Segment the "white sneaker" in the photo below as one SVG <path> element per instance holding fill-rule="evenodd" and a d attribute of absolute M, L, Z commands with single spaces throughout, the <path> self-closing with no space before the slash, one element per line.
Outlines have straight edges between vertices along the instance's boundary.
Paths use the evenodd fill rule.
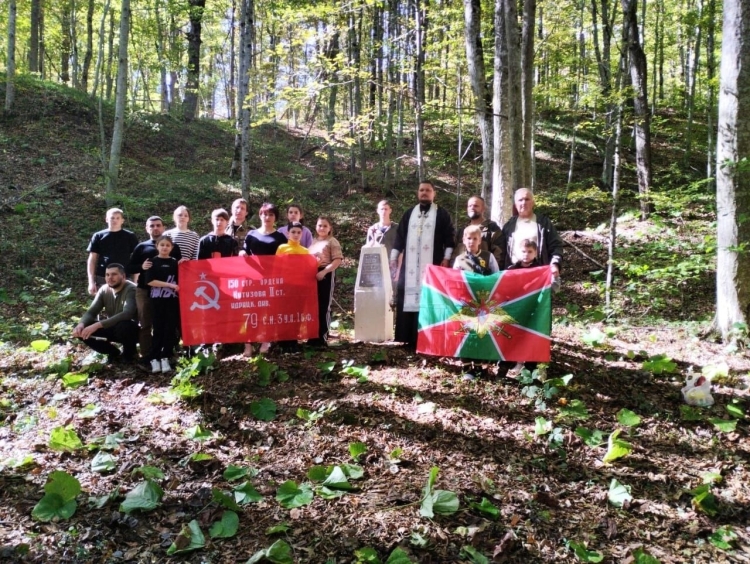
<path fill-rule="evenodd" d="M 507 372 L 506 377 L 515 379 L 520 377 L 521 373 L 525 366 L 523 362 L 519 362 Z"/>
<path fill-rule="evenodd" d="M 151 372 L 154 373 L 159 373 L 162 371 L 161 366 L 159 360 L 155 359 L 151 360 Z"/>
<path fill-rule="evenodd" d="M 171 371 L 171 367 L 168 361 L 169 360 L 165 358 L 160 360 L 160 370 L 162 373 L 166 373 Z"/>

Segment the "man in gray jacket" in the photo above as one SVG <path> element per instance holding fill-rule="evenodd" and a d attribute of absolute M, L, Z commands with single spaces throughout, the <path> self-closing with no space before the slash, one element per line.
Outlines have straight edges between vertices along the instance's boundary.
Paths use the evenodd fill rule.
<path fill-rule="evenodd" d="M 72 336 L 83 340 L 85 344 L 97 352 L 108 355 L 108 363 L 122 362 L 127 363 L 135 361 L 138 335 L 136 296 L 136 284 L 127 280 L 124 267 L 118 263 L 112 263 L 107 266 L 105 273 L 105 285 L 98 290 L 91 305 L 73 331 Z M 124 346 L 122 352 L 113 343 L 120 343 Z M 107 316 L 101 319 L 97 317 L 102 312 Z"/>

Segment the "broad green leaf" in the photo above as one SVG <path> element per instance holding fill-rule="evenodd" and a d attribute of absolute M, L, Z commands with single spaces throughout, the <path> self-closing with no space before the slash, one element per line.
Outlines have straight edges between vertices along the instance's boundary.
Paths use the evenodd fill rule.
<path fill-rule="evenodd" d="M 228 481 L 233 481 L 238 480 L 246 476 L 250 473 L 250 469 L 245 467 L 240 467 L 232 465 L 229 465 L 223 474 L 223 478 Z"/>
<path fill-rule="evenodd" d="M 728 433 L 736 431 L 737 419 L 727 420 L 716 418 L 709 418 L 709 422 L 711 422 L 719 431 Z"/>
<path fill-rule="evenodd" d="M 635 427 L 641 423 L 641 418 L 637 414 L 630 410 L 623 408 L 617 414 L 617 419 L 620 424 L 629 427 Z"/>
<path fill-rule="evenodd" d="M 322 498 L 326 500 L 331 500 L 339 498 L 346 495 L 346 491 L 342 490 L 338 490 L 332 489 L 326 486 L 321 485 L 315 488 L 315 494 Z"/>
<path fill-rule="evenodd" d="M 275 534 L 282 533 L 289 531 L 291 528 L 289 524 L 284 522 L 277 525 L 270 527 L 266 529 L 265 534 L 268 536 Z"/>
<path fill-rule="evenodd" d="M 357 461 L 360 456 L 365 453 L 368 449 L 367 445 L 361 442 L 355 442 L 349 444 L 349 451 L 350 455 L 353 460 Z"/>
<path fill-rule="evenodd" d="M 586 344 L 593 347 L 597 347 L 602 345 L 606 341 L 607 337 L 598 327 L 594 327 L 587 333 L 581 336 L 581 340 Z"/>
<path fill-rule="evenodd" d="M 602 461 L 606 464 L 628 455 L 632 449 L 631 445 L 625 441 L 618 438 L 621 430 L 617 429 L 609 436 L 608 443 L 608 449 Z"/>
<path fill-rule="evenodd" d="M 113 491 L 108 494 L 101 496 L 90 496 L 88 499 L 89 504 L 94 508 L 101 509 L 111 501 L 115 501 L 119 498 L 120 494 L 120 489 L 116 487 Z"/>
<path fill-rule="evenodd" d="M 63 386 L 66 388 L 76 388 L 85 385 L 88 381 L 89 377 L 88 374 L 80 373 L 66 373 L 62 378 Z"/>
<path fill-rule="evenodd" d="M 489 564 L 490 560 L 485 556 L 470 545 L 466 545 L 461 548 L 461 555 L 467 557 L 471 563 L 476 564 Z"/>
<path fill-rule="evenodd" d="M 355 559 L 354 564 L 382 564 L 377 552 L 373 548 L 369 547 L 359 549 L 354 552 Z"/>
<path fill-rule="evenodd" d="M 114 450 L 118 448 L 121 443 L 125 442 L 124 432 L 117 432 L 107 435 L 104 439 L 103 445 L 100 447 L 105 450 Z"/>
<path fill-rule="evenodd" d="M 201 452 L 197 452 L 190 455 L 189 460 L 193 462 L 202 462 L 210 460 L 214 458 L 211 454 Z"/>
<path fill-rule="evenodd" d="M 331 472 L 323 483 L 323 485 L 333 489 L 345 490 L 347 491 L 352 489 L 351 485 L 348 481 L 342 469 L 338 466 L 334 466 Z"/>
<path fill-rule="evenodd" d="M 135 510 L 149 511 L 154 509 L 158 506 L 163 495 L 163 491 L 159 485 L 154 482 L 147 480 L 136 485 L 131 491 L 126 494 L 125 499 L 121 504 L 119 510 L 126 513 L 129 513 Z"/>
<path fill-rule="evenodd" d="M 214 523 L 211 527 L 209 533 L 211 538 L 230 538 L 236 534 L 239 526 L 239 516 L 233 511 L 225 511 L 222 515 L 221 520 Z"/>
<path fill-rule="evenodd" d="M 726 405 L 726 409 L 730 416 L 736 419 L 741 419 L 745 417 L 745 413 L 743 407 L 736 403 L 730 403 Z"/>
<path fill-rule="evenodd" d="M 216 488 L 212 488 L 212 501 L 216 502 L 220 505 L 227 509 L 235 511 L 241 511 L 240 507 L 237 503 L 234 498 L 226 494 L 220 490 Z"/>
<path fill-rule="evenodd" d="M 315 465 L 308 470 L 307 476 L 311 481 L 318 482 L 322 482 L 327 478 L 328 474 L 326 467 L 319 465 Z"/>
<path fill-rule="evenodd" d="M 315 494 L 309 484 L 303 484 L 299 486 L 293 481 L 289 480 L 283 484 L 278 488 L 276 498 L 285 509 L 290 509 L 304 506 L 312 502 Z"/>
<path fill-rule="evenodd" d="M 250 408 L 251 413 L 258 419 L 262 421 L 271 421 L 276 417 L 277 407 L 275 402 L 269 398 L 261 398 L 263 399 L 251 403 Z"/>
<path fill-rule="evenodd" d="M 581 562 L 585 562 L 596 563 L 601 562 L 604 558 L 602 554 L 596 551 L 587 549 L 583 544 L 570 541 L 568 545 L 574 552 L 576 556 Z"/>
<path fill-rule="evenodd" d="M 273 564 L 294 564 L 291 547 L 284 541 L 279 539 L 270 546 L 255 553 L 245 564 L 257 564 L 265 559 Z"/>
<path fill-rule="evenodd" d="M 99 451 L 94 457 L 91 462 L 91 469 L 93 472 L 102 473 L 114 470 L 116 466 L 116 457 L 105 451 Z"/>
<path fill-rule="evenodd" d="M 583 419 L 589 418 L 589 414 L 586 405 L 580 399 L 574 399 L 569 401 L 566 405 L 559 407 L 560 418 Z"/>
<path fill-rule="evenodd" d="M 632 555 L 633 557 L 633 564 L 661 564 L 661 562 L 656 558 L 652 556 L 642 548 L 637 548 L 639 549 L 634 550 Z"/>
<path fill-rule="evenodd" d="M 165 478 L 165 474 L 160 468 L 152 466 L 147 465 L 135 468 L 131 473 L 132 475 L 141 474 L 145 479 L 150 480 L 160 480 Z"/>
<path fill-rule="evenodd" d="M 672 359 L 665 355 L 662 354 L 649 357 L 649 359 L 642 364 L 642 369 L 653 373 L 654 374 L 671 373 L 675 371 L 677 367 L 677 365 Z"/>
<path fill-rule="evenodd" d="M 77 417 L 82 419 L 93 418 L 101 411 L 101 407 L 94 404 L 88 404 L 80 409 L 77 414 Z"/>
<path fill-rule="evenodd" d="M 472 508 L 476 509 L 482 513 L 491 517 L 491 518 L 496 520 L 499 516 L 500 512 L 488 499 L 483 497 L 481 503 L 472 502 L 470 505 Z"/>
<path fill-rule="evenodd" d="M 590 447 L 597 447 L 604 443 L 604 433 L 601 431 L 596 429 L 592 431 L 588 429 L 581 427 L 576 427 L 575 434 L 583 439 L 584 443 Z"/>
<path fill-rule="evenodd" d="M 716 472 L 708 471 L 700 474 L 703 484 L 711 484 L 721 482 L 722 478 L 721 474 Z"/>
<path fill-rule="evenodd" d="M 56 427 L 51 432 L 49 442 L 49 447 L 54 450 L 63 451 L 72 451 L 83 448 L 83 444 L 73 428 L 69 426 L 67 427 Z"/>
<path fill-rule="evenodd" d="M 63 471 L 52 471 L 49 475 L 46 483 L 44 487 L 44 492 L 59 495 L 65 502 L 72 500 L 80 494 L 81 490 L 80 482 L 74 477 Z"/>
<path fill-rule="evenodd" d="M 168 555 L 187 552 L 199 549 L 205 547 L 205 537 L 197 521 L 192 519 L 187 526 L 183 525 L 182 529 L 172 544 L 167 550 Z"/>
<path fill-rule="evenodd" d="M 336 361 L 332 361 L 328 362 L 323 362 L 318 364 L 317 367 L 321 372 L 325 372 L 328 373 L 332 372 L 336 365 Z"/>
<path fill-rule="evenodd" d="M 551 432 L 553 426 L 553 422 L 543 417 L 535 417 L 535 430 L 534 432 L 535 436 L 542 436 Z"/>
<path fill-rule="evenodd" d="M 31 348 L 35 351 L 40 353 L 45 352 L 50 348 L 51 342 L 47 340 L 35 340 L 30 343 Z"/>
<path fill-rule="evenodd" d="M 445 515 L 449 515 L 455 513 L 459 507 L 459 501 L 457 496 L 453 491 L 438 490 L 434 490 L 433 495 L 433 511 L 438 514 Z"/>
<path fill-rule="evenodd" d="M 196 425 L 189 428 L 185 431 L 185 436 L 189 439 L 200 441 L 204 441 L 212 438 L 212 433 L 204 428 L 200 425 Z"/>
<path fill-rule="evenodd" d="M 613 478 L 610 485 L 608 496 L 610 503 L 616 507 L 622 507 L 624 503 L 632 500 L 632 496 L 630 494 L 630 488 L 622 484 L 617 480 Z"/>
<path fill-rule="evenodd" d="M 6 460 L 0 463 L 0 470 L 4 467 L 15 469 L 20 468 L 27 466 L 33 465 L 35 462 L 33 455 L 28 455 L 18 458 L 14 457 Z"/>
<path fill-rule="evenodd" d="M 35 506 L 32 511 L 32 517 L 40 521 L 47 522 L 56 519 L 67 520 L 74 514 L 77 507 L 77 503 L 74 499 L 66 501 L 59 494 L 53 493 L 46 493 L 42 498 Z"/>
<path fill-rule="evenodd" d="M 239 504 L 242 505 L 253 502 L 258 502 L 262 500 L 263 496 L 248 482 L 245 482 L 234 488 L 233 492 L 235 501 Z"/>
<path fill-rule="evenodd" d="M 340 467 L 348 478 L 352 480 L 356 480 L 361 479 L 364 475 L 364 469 L 359 465 L 343 463 Z"/>
<path fill-rule="evenodd" d="M 401 547 L 396 547 L 389 556 L 385 564 L 413 564 L 413 562 L 405 551 Z"/>
<path fill-rule="evenodd" d="M 694 496 L 692 500 L 693 505 L 708 515 L 713 516 L 717 514 L 719 509 L 717 500 L 714 494 L 710 492 L 710 484 L 704 484 L 691 491 Z"/>
<path fill-rule="evenodd" d="M 680 405 L 680 410 L 681 418 L 686 421 L 703 421 L 703 415 L 700 409 L 691 406 L 685 405 Z"/>
<path fill-rule="evenodd" d="M 710 541 L 713 545 L 722 550 L 730 550 L 733 548 L 731 543 L 737 539 L 737 534 L 728 526 L 724 526 L 717 529 L 709 538 Z"/>

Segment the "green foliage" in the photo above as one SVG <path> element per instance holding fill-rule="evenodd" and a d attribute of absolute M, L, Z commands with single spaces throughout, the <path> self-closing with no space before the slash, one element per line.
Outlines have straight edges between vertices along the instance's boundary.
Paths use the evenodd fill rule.
<path fill-rule="evenodd" d="M 99 451 L 94 457 L 91 462 L 91 468 L 93 472 L 102 473 L 108 472 L 114 470 L 116 467 L 116 457 L 105 451 Z"/>
<path fill-rule="evenodd" d="M 212 432 L 204 428 L 199 424 L 189 428 L 185 432 L 185 436 L 189 439 L 197 441 L 205 441 L 211 439 L 213 436 Z"/>
<path fill-rule="evenodd" d="M 730 433 L 736 430 L 737 423 L 737 419 L 732 419 L 728 420 L 717 418 L 708 418 L 709 422 L 713 424 L 715 428 L 721 432 L 726 433 Z"/>
<path fill-rule="evenodd" d="M 349 443 L 349 452 L 351 457 L 354 461 L 358 461 L 361 456 L 366 453 L 368 449 L 366 444 L 359 442 Z"/>
<path fill-rule="evenodd" d="M 239 516 L 233 511 L 224 511 L 220 520 L 213 523 L 209 531 L 211 538 L 232 538 L 237 532 L 239 524 Z"/>
<path fill-rule="evenodd" d="M 677 367 L 676 363 L 666 355 L 660 354 L 649 357 L 649 359 L 643 362 L 642 367 L 643 370 L 656 374 L 672 373 L 676 371 Z"/>
<path fill-rule="evenodd" d="M 633 427 L 638 426 L 641 422 L 641 418 L 636 414 L 632 411 L 624 408 L 617 413 L 617 421 L 622 425 L 628 427 Z"/>
<path fill-rule="evenodd" d="M 610 484 L 608 495 L 609 502 L 616 507 L 622 507 L 626 502 L 630 502 L 633 498 L 630 494 L 630 487 L 620 483 L 617 479 L 613 478 Z"/>
<path fill-rule="evenodd" d="M 314 496 L 314 492 L 309 484 L 303 484 L 299 486 L 292 480 L 285 482 L 278 488 L 276 498 L 284 508 L 289 509 L 300 507 L 307 505 L 313 501 Z"/>
<path fill-rule="evenodd" d="M 573 399 L 559 407 L 559 419 L 585 420 L 590 416 L 587 408 L 581 400 Z"/>
<path fill-rule="evenodd" d="M 250 412 L 258 419 L 262 421 L 271 421 L 276 418 L 277 407 L 275 402 L 269 398 L 263 398 L 259 400 L 252 402 L 250 406 Z"/>
<path fill-rule="evenodd" d="M 439 471 L 438 467 L 432 467 L 430 471 L 429 476 L 423 491 L 423 495 L 420 508 L 420 515 L 432 519 L 436 513 L 440 515 L 449 515 L 455 513 L 459 507 L 459 501 L 457 496 L 454 492 L 442 490 L 433 490 Z"/>
<path fill-rule="evenodd" d="M 76 388 L 84 385 L 88 383 L 89 375 L 84 373 L 66 373 L 62 378 L 63 386 L 66 388 Z"/>
<path fill-rule="evenodd" d="M 83 448 L 83 444 L 75 431 L 70 425 L 66 427 L 57 427 L 51 430 L 48 446 L 53 450 L 62 451 L 74 451 Z"/>
<path fill-rule="evenodd" d="M 718 512 L 718 501 L 714 494 L 711 491 L 711 484 L 706 484 L 704 483 L 689 492 L 693 495 L 692 502 L 693 506 L 710 516 L 715 516 Z"/>
<path fill-rule="evenodd" d="M 602 562 L 604 557 L 600 552 L 594 550 L 590 550 L 583 544 L 572 541 L 568 541 L 567 546 L 572 549 L 577 559 L 581 562 L 597 563 Z"/>
<path fill-rule="evenodd" d="M 140 475 L 147 480 L 161 480 L 165 478 L 165 474 L 160 468 L 152 466 L 147 465 L 141 466 L 134 469 L 131 474 L 134 475 Z"/>
<path fill-rule="evenodd" d="M 606 464 L 621 458 L 629 454 L 632 450 L 632 446 L 624 440 L 618 438 L 622 430 L 617 429 L 609 436 L 608 443 L 608 448 L 603 458 L 602 462 Z"/>
<path fill-rule="evenodd" d="M 125 500 L 121 504 L 119 510 L 125 513 L 129 513 L 135 510 L 148 511 L 155 509 L 159 505 L 164 492 L 160 486 L 151 480 L 147 480 L 138 484 L 125 496 Z"/>
<path fill-rule="evenodd" d="M 354 360 L 342 360 L 343 367 L 340 373 L 351 376 L 357 379 L 358 383 L 363 383 L 367 381 L 369 377 L 370 367 L 368 366 L 354 366 Z"/>
<path fill-rule="evenodd" d="M 248 475 L 252 477 L 256 476 L 258 472 L 257 470 L 245 467 L 240 467 L 230 464 L 226 469 L 223 474 L 223 478 L 228 481 L 233 481 L 238 480 Z"/>
<path fill-rule="evenodd" d="M 193 551 L 205 547 L 205 537 L 197 521 L 192 519 L 188 524 L 183 526 L 180 532 L 167 550 L 168 555 Z"/>
<path fill-rule="evenodd" d="M 590 447 L 597 447 L 604 443 L 604 434 L 602 431 L 595 429 L 593 431 L 583 427 L 577 427 L 575 430 L 575 434 L 581 438 L 584 442 L 584 443 Z"/>
<path fill-rule="evenodd" d="M 298 408 L 296 412 L 296 417 L 305 422 L 306 426 L 309 427 L 313 426 L 328 414 L 333 413 L 336 409 L 336 405 L 333 402 L 321 405 L 316 411 L 312 411 L 302 408 Z"/>
<path fill-rule="evenodd" d="M 470 507 L 477 510 L 481 513 L 490 518 L 494 520 L 497 520 L 500 514 L 500 513 L 496 506 L 490 502 L 487 498 L 483 497 L 481 503 L 471 502 Z"/>
<path fill-rule="evenodd" d="M 44 522 L 56 519 L 67 520 L 74 514 L 77 507 L 75 499 L 81 492 L 80 482 L 74 477 L 62 471 L 55 471 L 50 474 L 44 488 L 45 494 L 32 511 L 32 516 L 36 519 Z"/>
<path fill-rule="evenodd" d="M 567 386 L 574 376 L 571 374 L 558 378 L 554 378 L 547 380 L 539 385 L 535 381 L 535 375 L 524 369 L 521 373 L 519 380 L 524 386 L 521 391 L 522 395 L 532 400 L 535 406 L 538 411 L 543 411 L 547 409 L 547 400 L 551 399 L 559 393 L 560 389 Z"/>
<path fill-rule="evenodd" d="M 634 564 L 661 564 L 659 560 L 651 555 L 646 551 L 642 548 L 638 548 L 634 550 L 632 555 Z"/>
<path fill-rule="evenodd" d="M 243 483 L 235 487 L 233 491 L 235 501 L 240 505 L 244 505 L 248 503 L 258 502 L 262 500 L 263 496 L 248 482 L 243 482 Z"/>
<path fill-rule="evenodd" d="M 490 560 L 473 547 L 469 545 L 466 545 L 461 548 L 461 556 L 468 559 L 472 564 L 489 564 Z"/>
<path fill-rule="evenodd" d="M 713 545 L 720 549 L 725 551 L 732 550 L 733 546 L 731 545 L 737 540 L 738 536 L 732 529 L 730 526 L 724 526 L 719 528 L 710 535 L 709 540 Z"/>
<path fill-rule="evenodd" d="M 288 543 L 280 539 L 279 539 L 270 546 L 255 553 L 245 564 L 256 564 L 265 560 L 274 564 L 294 564 L 294 560 L 292 554 L 292 550 Z"/>

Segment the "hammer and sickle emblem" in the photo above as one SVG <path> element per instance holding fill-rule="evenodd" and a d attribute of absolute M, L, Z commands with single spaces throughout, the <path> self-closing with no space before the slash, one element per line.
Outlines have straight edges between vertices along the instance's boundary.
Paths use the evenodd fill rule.
<path fill-rule="evenodd" d="M 212 282 L 207 280 L 203 280 L 199 283 L 202 284 L 196 288 L 194 295 L 196 298 L 200 298 L 207 303 L 200 303 L 196 300 L 191 304 L 190 311 L 197 309 L 205 310 L 214 308 L 218 310 L 221 309 L 218 302 L 220 293 L 218 287 Z M 213 291 L 213 297 L 209 296 L 206 290 L 210 286 Z"/>

